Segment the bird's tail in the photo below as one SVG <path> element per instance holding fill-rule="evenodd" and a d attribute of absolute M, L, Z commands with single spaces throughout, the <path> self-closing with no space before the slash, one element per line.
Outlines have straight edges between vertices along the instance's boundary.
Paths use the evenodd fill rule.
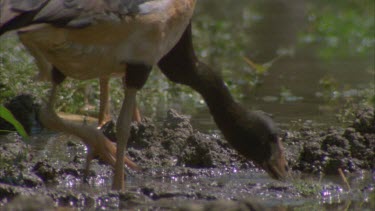
<path fill-rule="evenodd" d="M 29 25 L 33 23 L 33 20 L 35 16 L 40 10 L 49 0 L 0 0 L 0 36 L 6 32 L 24 27 Z"/>

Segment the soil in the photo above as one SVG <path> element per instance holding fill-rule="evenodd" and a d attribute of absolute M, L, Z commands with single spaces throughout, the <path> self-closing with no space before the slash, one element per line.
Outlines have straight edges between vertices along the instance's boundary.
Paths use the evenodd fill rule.
<path fill-rule="evenodd" d="M 94 161 L 90 173 L 88 184 L 82 181 L 85 153 L 85 146 L 76 138 L 68 135 L 52 133 L 48 131 L 32 135 L 29 140 L 23 141 L 15 132 L 0 136 L 0 207 L 11 210 L 27 209 L 32 210 L 53 210 L 57 207 L 83 208 L 88 209 L 158 209 L 201 210 L 252 210 L 283 209 L 290 207 L 300 206 L 296 201 L 307 203 L 317 197 L 324 198 L 324 194 L 328 192 L 331 196 L 338 196 L 342 200 L 346 197 L 359 199 L 349 205 L 373 208 L 374 203 L 361 201 L 364 193 L 369 198 L 374 197 L 375 184 L 373 180 L 348 191 L 344 191 L 345 183 L 311 183 L 302 175 L 338 175 L 338 169 L 342 169 L 345 174 L 366 177 L 367 173 L 375 168 L 375 123 L 374 108 L 366 107 L 356 111 L 356 117 L 348 127 L 340 127 L 321 130 L 307 124 L 297 131 L 280 131 L 285 146 L 287 158 L 292 169 L 292 181 L 282 182 L 273 180 L 234 150 L 219 134 L 206 134 L 193 129 L 189 117 L 172 110 L 168 111 L 165 119 L 160 125 L 145 117 L 141 123 L 132 123 L 131 136 L 128 146 L 128 155 L 144 170 L 137 172 L 127 169 L 126 192 L 115 192 L 110 190 L 112 170 L 109 166 L 99 161 Z M 22 114 L 20 118 L 16 116 L 26 127 L 28 132 L 33 130 L 35 116 L 38 106 L 33 103 L 31 98 L 22 96 L 5 105 L 15 113 Z M 113 128 L 110 124 L 102 130 L 115 141 Z M 9 125 L 0 122 L 1 126 L 10 129 Z"/>
<path fill-rule="evenodd" d="M 293 169 L 309 173 L 314 173 L 337 174 L 339 168 L 347 172 L 354 172 L 366 169 L 368 170 L 375 169 L 375 128 L 374 107 L 366 107 L 357 111 L 354 121 L 347 128 L 330 128 L 324 131 L 316 130 L 310 126 L 305 126 L 301 131 L 295 132 L 286 132 L 284 144 L 285 142 L 289 157 L 289 162 L 292 163 Z M 291 150 L 295 148 L 299 151 Z"/>

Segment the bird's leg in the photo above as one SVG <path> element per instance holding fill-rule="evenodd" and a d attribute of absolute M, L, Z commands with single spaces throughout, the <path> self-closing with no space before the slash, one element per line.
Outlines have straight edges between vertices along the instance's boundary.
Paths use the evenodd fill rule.
<path fill-rule="evenodd" d="M 98 122 L 98 126 L 100 127 L 104 125 L 105 123 L 111 119 L 109 113 L 110 113 L 109 94 L 109 77 L 101 77 L 100 80 L 100 104 Z"/>
<path fill-rule="evenodd" d="M 119 190 L 124 188 L 124 162 L 123 164 L 124 151 L 126 147 L 128 139 L 130 135 L 130 129 L 131 117 L 132 117 L 135 105 L 137 89 L 131 88 L 127 88 L 125 91 L 125 98 L 123 102 L 117 123 L 117 129 L 116 127 L 117 135 L 116 133 L 117 139 L 117 147 L 116 160 L 114 176 L 113 184 L 112 188 Z"/>
<path fill-rule="evenodd" d="M 110 99 L 109 90 L 110 92 L 109 81 L 110 77 L 101 77 L 100 80 L 100 105 L 98 119 L 98 128 L 100 128 L 107 122 L 111 120 L 110 113 L 110 102 L 109 97 Z M 133 118 L 132 120 L 136 122 L 141 122 L 141 115 L 139 110 L 135 104 Z"/>
<path fill-rule="evenodd" d="M 54 107 L 56 102 L 57 90 L 58 85 L 56 83 L 52 83 L 52 88 L 51 88 L 49 97 L 47 102 L 45 106 L 48 109 L 52 111 L 54 111 Z"/>
<path fill-rule="evenodd" d="M 55 114 L 54 107 L 56 102 L 56 98 L 58 85 L 59 85 L 65 80 L 66 76 L 61 73 L 57 68 L 53 67 L 51 75 L 52 75 L 52 86 L 47 104 L 46 103 L 46 108 L 54 112 Z"/>
<path fill-rule="evenodd" d="M 116 146 L 109 140 L 105 136 L 101 131 L 91 126 L 78 124 L 73 122 L 67 121 L 59 117 L 56 113 L 53 108 L 56 100 L 56 92 L 57 84 L 53 84 L 48 102 L 44 107 L 42 107 L 39 113 L 39 118 L 43 125 L 48 128 L 53 130 L 72 134 L 80 138 L 85 144 L 92 153 L 99 156 L 102 160 L 111 165 L 115 166 L 116 159 L 115 158 L 116 150 Z M 137 170 L 139 169 L 136 164 L 126 157 L 122 157 L 120 160 L 128 166 L 133 169 Z"/>
<path fill-rule="evenodd" d="M 40 110 L 39 115 L 39 119 L 45 127 L 53 130 L 62 132 L 69 133 L 78 137 L 83 141 L 88 148 L 90 154 L 100 155 L 99 156 L 103 161 L 111 165 L 111 166 L 115 166 L 115 162 L 116 146 L 100 131 L 95 128 L 88 125 L 83 125 L 68 121 L 61 118 L 55 113 L 54 106 L 56 101 L 56 97 L 58 85 L 64 80 L 65 76 L 60 72 L 54 68 L 52 72 L 52 86 L 48 100 L 44 106 Z M 136 164 L 126 157 L 122 157 L 120 160 L 128 166 L 133 169 L 138 170 L 139 168 Z M 86 163 L 86 168 L 88 168 L 90 160 L 92 155 L 88 155 L 88 159 Z"/>
<path fill-rule="evenodd" d="M 140 64 L 127 64 L 127 70 L 126 75 L 124 78 L 124 82 L 125 96 L 117 122 L 117 135 L 117 143 L 116 160 L 113 180 L 112 189 L 117 190 L 124 190 L 124 160 L 123 160 L 129 136 L 130 136 L 130 126 L 132 118 L 133 113 L 136 105 L 136 95 L 138 90 L 142 88 L 146 81 L 150 72 L 152 67 L 146 65 Z"/>
<path fill-rule="evenodd" d="M 140 123 L 142 121 L 141 118 L 142 120 L 141 115 L 139 109 L 137 106 L 138 105 L 135 105 L 134 110 L 133 117 L 133 121 L 138 122 L 136 123 Z"/>
<path fill-rule="evenodd" d="M 136 104 L 135 103 L 133 114 L 132 121 L 139 123 L 141 122 L 141 115 L 139 110 Z M 126 87 L 126 81 L 123 80 L 124 87 Z M 126 78 L 126 75 L 123 77 Z"/>
<path fill-rule="evenodd" d="M 135 103 L 134 109 L 132 121 L 134 121 L 138 123 L 142 122 L 141 121 L 141 115 L 139 110 L 136 104 Z M 124 87 L 126 87 L 126 81 L 123 81 Z M 126 76 L 123 77 L 126 78 Z"/>

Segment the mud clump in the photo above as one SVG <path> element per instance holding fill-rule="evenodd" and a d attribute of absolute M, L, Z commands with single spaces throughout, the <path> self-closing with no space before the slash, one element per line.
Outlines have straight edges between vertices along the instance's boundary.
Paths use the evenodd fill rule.
<path fill-rule="evenodd" d="M 33 172 L 40 178 L 45 182 L 50 182 L 56 180 L 57 174 L 57 172 L 55 168 L 48 164 L 48 162 L 44 161 L 40 161 L 36 163 L 36 164 L 33 168 Z"/>
<path fill-rule="evenodd" d="M 301 145 L 300 151 L 296 150 L 294 152 L 293 169 L 305 172 L 312 172 L 314 173 L 323 172 L 327 174 L 337 174 L 339 168 L 346 171 L 353 172 L 363 169 L 373 169 L 375 164 L 375 121 L 374 108 L 370 107 L 366 107 L 358 111 L 354 120 L 353 123 L 346 128 L 331 128 L 326 131 L 314 131 L 314 129 L 305 129 L 305 131 L 296 132 L 290 137 L 286 137 L 285 140 L 287 147 L 292 146 L 298 143 Z"/>
<path fill-rule="evenodd" d="M 374 107 L 367 107 L 357 112 L 356 119 L 354 120 L 353 127 L 355 130 L 363 134 L 374 134 L 375 132 L 375 124 L 374 111 Z"/>
<path fill-rule="evenodd" d="M 182 115 L 171 109 L 168 111 L 167 116 L 162 125 L 160 130 L 147 118 L 139 124 L 132 124 L 131 137 L 128 146 L 128 151 L 131 158 L 135 161 L 145 166 L 154 166 L 156 165 L 168 167 L 173 166 L 182 166 L 198 168 L 212 168 L 221 166 L 236 166 L 238 167 L 247 162 L 242 156 L 238 155 L 226 141 L 215 136 L 204 134 L 194 130 L 191 124 L 188 116 Z"/>
<path fill-rule="evenodd" d="M 163 147 L 171 154 L 174 156 L 179 156 L 187 143 L 188 138 L 193 134 L 193 129 L 190 123 L 189 117 L 184 115 L 179 114 L 174 110 L 169 110 L 167 113 L 167 117 L 163 124 L 161 134 L 163 136 L 162 143 Z"/>

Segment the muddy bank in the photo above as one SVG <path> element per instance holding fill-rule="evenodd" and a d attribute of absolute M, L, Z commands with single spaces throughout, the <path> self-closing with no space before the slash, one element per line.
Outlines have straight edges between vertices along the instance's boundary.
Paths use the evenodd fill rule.
<path fill-rule="evenodd" d="M 227 142 L 217 135 L 211 135 L 205 134 L 193 129 L 190 123 L 189 117 L 178 113 L 174 110 L 169 110 L 163 123 L 158 127 L 151 120 L 147 118 L 140 124 L 133 124 L 131 132 L 131 137 L 129 143 L 129 155 L 138 163 L 146 167 L 158 166 L 169 167 L 176 166 L 196 168 L 217 168 L 221 167 L 234 168 L 245 168 L 253 165 L 248 162 L 234 150 L 230 146 Z"/>
<path fill-rule="evenodd" d="M 254 168 L 253 164 L 242 157 L 218 134 L 204 134 L 193 128 L 190 122 L 190 118 L 173 110 L 169 110 L 163 122 L 157 124 L 147 117 L 140 123 L 132 124 L 131 135 L 128 145 L 128 155 L 143 167 L 158 166 L 167 167 L 178 166 L 197 168 L 210 168 L 227 167 L 240 169 Z M 338 167 L 347 172 L 353 172 L 361 170 L 375 169 L 375 116 L 374 107 L 361 107 L 355 114 L 355 119 L 346 127 L 333 127 L 325 130 L 317 129 L 309 123 L 303 123 L 299 130 L 295 131 L 287 130 L 279 131 L 285 146 L 287 158 L 291 167 L 295 170 L 307 173 L 314 173 L 337 174 Z M 4 104 L 24 126 L 27 132 L 40 132 L 41 126 L 36 118 L 39 107 L 29 95 L 21 95 Z M 115 142 L 114 122 L 110 122 L 101 129 L 105 135 Z M 0 129 L 5 130 L 14 130 L 11 125 L 4 121 L 0 120 Z"/>
<path fill-rule="evenodd" d="M 294 169 L 302 172 L 309 173 L 337 174 L 340 167 L 343 171 L 350 172 L 356 172 L 364 169 L 368 170 L 375 169 L 375 120 L 373 107 L 364 107 L 356 111 L 355 118 L 349 126 L 344 128 L 340 127 L 333 127 L 326 130 L 316 130 L 309 124 L 304 125 L 300 131 L 284 131 L 284 141 L 289 162 Z"/>
<path fill-rule="evenodd" d="M 86 147 L 78 139 L 69 135 L 52 133 L 47 131 L 32 136 L 26 145 L 15 132 L 0 137 L 0 206 L 10 209 L 15 209 L 24 205 L 46 210 L 58 207 L 67 207 L 105 209 L 169 209 L 192 210 L 210 210 L 235 208 L 243 210 L 285 209 L 289 207 L 317 206 L 311 201 L 324 200 L 327 196 L 332 202 L 319 206 L 328 209 L 336 199 L 336 210 L 347 207 L 341 204 L 344 199 L 355 199 L 349 203 L 351 207 L 371 208 L 375 206 L 371 201 L 374 196 L 375 185 L 371 173 L 365 173 L 361 171 L 374 169 L 375 135 L 374 108 L 363 108 L 357 112 L 356 118 L 347 128 L 331 128 L 327 130 L 318 130 L 309 125 L 303 125 L 302 129 L 297 131 L 280 131 L 284 141 L 288 160 L 293 170 L 292 174 L 294 178 L 284 183 L 270 179 L 264 171 L 255 168 L 253 164 L 236 153 L 226 141 L 216 134 L 204 134 L 192 128 L 188 117 L 173 110 L 168 111 L 164 121 L 158 124 L 147 118 L 141 123 L 132 125 L 128 154 L 138 164 L 144 169 L 140 172 L 135 172 L 128 169 L 127 180 L 127 190 L 124 194 L 109 190 L 113 171 L 109 166 L 95 160 L 91 169 L 88 184 L 82 181 Z M 343 182 L 317 182 L 300 175 L 306 173 L 337 174 L 338 167 L 350 175 L 352 190 L 348 190 Z M 110 128 L 105 131 L 111 137 Z"/>

